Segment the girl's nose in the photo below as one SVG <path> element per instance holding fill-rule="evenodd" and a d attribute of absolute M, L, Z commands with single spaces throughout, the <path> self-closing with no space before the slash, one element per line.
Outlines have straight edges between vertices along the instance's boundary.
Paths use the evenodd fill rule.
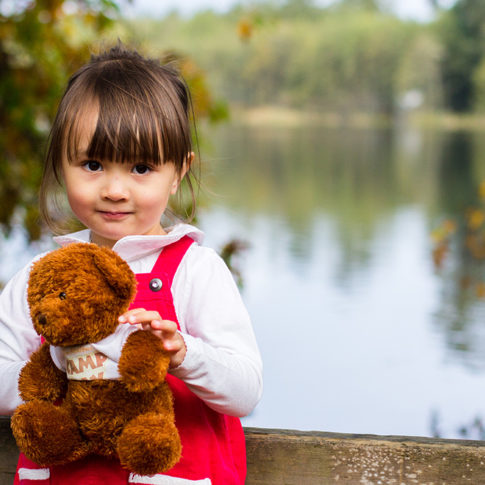
<path fill-rule="evenodd" d="M 121 176 L 118 175 L 106 176 L 105 182 L 101 190 L 101 197 L 106 200 L 110 200 L 117 201 L 124 200 L 128 198 L 128 189 Z"/>

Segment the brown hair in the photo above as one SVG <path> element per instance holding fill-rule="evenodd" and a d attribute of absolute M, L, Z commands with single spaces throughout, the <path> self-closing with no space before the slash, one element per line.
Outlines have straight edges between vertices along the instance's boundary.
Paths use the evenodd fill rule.
<path fill-rule="evenodd" d="M 172 65 L 143 57 L 135 51 L 129 50 L 120 44 L 98 55 L 93 55 L 88 63 L 72 75 L 62 98 L 50 133 L 40 192 L 40 209 L 43 219 L 54 232 L 63 232 L 65 228 L 52 213 L 64 211 L 57 198 L 62 182 L 61 169 L 63 156 L 72 160 L 79 148 L 81 132 L 78 125 L 83 116 L 96 106 L 98 112 L 97 123 L 87 149 L 86 157 L 101 160 L 110 160 L 122 163 L 135 160 L 139 163 L 153 163 L 158 164 L 173 162 L 179 174 L 190 161 L 189 157 L 192 150 L 191 125 L 190 118 L 193 113 L 189 89 L 180 75 Z M 190 166 L 185 178 L 192 197 L 192 217 L 195 210 L 195 196 L 191 180 L 194 174 Z"/>

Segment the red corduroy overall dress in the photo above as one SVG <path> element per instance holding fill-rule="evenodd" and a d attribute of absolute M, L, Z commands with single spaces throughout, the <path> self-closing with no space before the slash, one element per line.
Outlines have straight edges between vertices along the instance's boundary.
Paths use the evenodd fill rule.
<path fill-rule="evenodd" d="M 21 454 L 19 460 L 14 485 L 109 485 L 144 484 L 165 485 L 168 476 L 181 478 L 180 484 L 190 484 L 190 480 L 203 484 L 222 485 L 244 485 L 246 473 L 246 460 L 245 441 L 240 419 L 215 412 L 207 406 L 180 380 L 167 374 L 167 380 L 173 392 L 176 423 L 182 442 L 182 458 L 173 468 L 162 475 L 155 475 L 151 477 L 141 477 L 124 470 L 117 461 L 95 456 L 90 456 L 77 462 L 62 466 L 56 466 L 49 469 L 40 467 Z M 178 322 L 173 303 L 171 288 L 174 275 L 183 257 L 193 241 L 186 235 L 180 240 L 164 248 L 150 273 L 136 275 L 138 283 L 137 295 L 131 307 L 158 311 L 163 319 Z"/>

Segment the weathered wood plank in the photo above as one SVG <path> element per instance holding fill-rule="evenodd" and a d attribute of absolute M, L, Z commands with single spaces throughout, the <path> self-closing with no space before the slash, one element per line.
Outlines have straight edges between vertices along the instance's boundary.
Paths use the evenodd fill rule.
<path fill-rule="evenodd" d="M 247 485 L 268 484 L 302 485 L 333 484 L 372 484 L 395 485 L 424 484 L 430 485 L 457 484 L 485 484 L 485 442 L 462 440 L 446 440 L 395 436 L 390 437 L 367 435 L 355 435 L 331 433 L 290 431 L 247 428 L 245 431 L 248 451 L 248 476 Z"/>
<path fill-rule="evenodd" d="M 11 485 L 13 482 L 18 456 L 18 449 L 11 433 L 9 418 L 4 417 L 0 417 L 0 485 Z"/>
<path fill-rule="evenodd" d="M 248 467 L 247 485 L 325 485 L 329 484 L 406 485 L 417 484 L 428 485 L 485 484 L 485 441 L 447 440 L 393 436 L 356 435 L 332 433 L 246 428 Z M 9 418 L 0 417 L 0 485 L 12 485 L 18 452 L 10 430 Z"/>

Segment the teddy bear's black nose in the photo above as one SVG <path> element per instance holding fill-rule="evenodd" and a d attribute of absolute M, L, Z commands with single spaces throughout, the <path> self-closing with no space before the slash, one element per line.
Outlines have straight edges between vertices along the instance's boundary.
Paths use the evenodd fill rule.
<path fill-rule="evenodd" d="M 37 320 L 40 325 L 45 325 L 47 323 L 47 319 L 45 315 L 44 314 L 40 314 Z"/>

